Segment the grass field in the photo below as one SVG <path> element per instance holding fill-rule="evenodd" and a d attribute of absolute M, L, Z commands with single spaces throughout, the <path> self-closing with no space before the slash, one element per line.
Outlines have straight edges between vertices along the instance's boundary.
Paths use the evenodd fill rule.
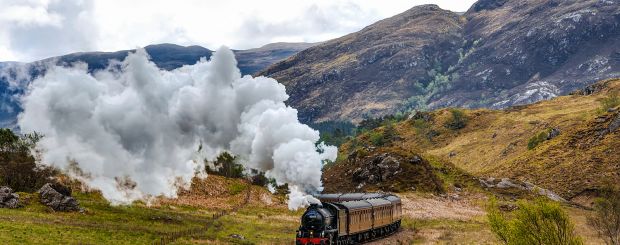
<path fill-rule="evenodd" d="M 209 229 L 193 238 L 181 238 L 172 244 L 182 244 L 242 243 L 251 244 L 285 244 L 294 240 L 294 233 L 298 225 L 298 218 L 302 213 L 289 211 L 283 204 L 267 205 L 253 200 L 246 206 L 235 212 L 231 212 L 215 221 L 211 221 L 214 213 L 227 210 L 227 206 L 215 206 L 211 208 L 191 205 L 175 204 L 175 200 L 164 201 L 150 206 L 138 202 L 131 205 L 121 206 L 112 206 L 97 193 L 77 193 L 73 193 L 85 210 L 83 213 L 75 212 L 55 212 L 40 203 L 36 194 L 20 193 L 20 199 L 25 201 L 24 207 L 17 209 L 0 209 L 0 241 L 4 244 L 152 244 L 160 239 L 164 234 L 203 227 L 209 224 Z M 246 196 L 244 192 L 217 198 L 223 205 L 230 203 L 238 203 Z M 252 186 L 254 193 L 260 193 L 264 188 Z M 244 240 L 230 238 L 234 234 L 244 236 Z M 216 176 L 211 180 L 219 180 Z"/>

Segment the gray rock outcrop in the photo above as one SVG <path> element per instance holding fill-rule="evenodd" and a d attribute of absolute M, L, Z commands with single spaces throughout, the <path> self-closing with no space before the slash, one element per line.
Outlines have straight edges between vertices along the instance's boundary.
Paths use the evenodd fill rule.
<path fill-rule="evenodd" d="M 2 186 L 1 188 L 0 186 L 0 208 L 18 208 L 21 206 L 19 200 L 19 195 L 15 194 L 11 188 L 6 186 Z"/>
<path fill-rule="evenodd" d="M 71 191 L 70 189 L 59 184 L 46 183 L 38 192 L 40 196 L 41 203 L 51 208 L 56 211 L 82 211 L 77 200 L 71 196 Z"/>

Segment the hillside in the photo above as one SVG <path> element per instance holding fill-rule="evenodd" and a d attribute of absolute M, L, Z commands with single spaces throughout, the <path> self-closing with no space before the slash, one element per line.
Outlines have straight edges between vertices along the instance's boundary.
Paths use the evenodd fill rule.
<path fill-rule="evenodd" d="M 446 166 L 452 165 L 468 174 L 482 178 L 509 178 L 513 180 L 532 183 L 540 187 L 551 190 L 567 200 L 585 204 L 602 188 L 620 183 L 620 100 L 620 79 L 613 79 L 599 82 L 571 95 L 563 96 L 529 105 L 513 107 L 502 110 L 492 110 L 484 109 L 468 110 L 444 109 L 428 112 L 420 112 L 400 122 L 386 122 L 388 126 L 383 126 L 364 133 L 344 144 L 340 149 L 341 158 L 334 166 L 326 169 L 326 178 L 339 178 L 340 185 L 346 185 L 340 182 L 357 183 L 354 178 L 347 176 L 343 179 L 330 173 L 333 169 L 336 173 L 355 171 L 355 167 L 347 168 L 351 161 L 346 157 L 369 147 L 381 151 L 394 152 L 388 149 L 396 146 L 419 155 L 426 159 L 434 159 Z M 382 138 L 381 145 L 377 145 L 377 136 Z M 368 168 L 370 162 L 366 162 L 361 168 Z M 454 124 L 456 116 L 462 124 Z M 333 183 L 335 179 L 324 182 Z"/>
<path fill-rule="evenodd" d="M 291 97 L 289 104 L 300 110 L 301 117 L 310 123 L 331 120 L 351 120 L 357 123 L 367 116 L 374 117 L 391 114 L 402 110 L 450 107 L 501 108 L 534 102 L 565 94 L 598 80 L 618 76 L 620 71 L 620 5 L 615 1 L 498 0 L 480 0 L 465 13 L 459 14 L 444 10 L 434 5 L 417 6 L 396 16 L 380 21 L 352 34 L 328 41 L 299 53 L 264 70 L 260 74 L 272 77 L 285 84 Z"/>

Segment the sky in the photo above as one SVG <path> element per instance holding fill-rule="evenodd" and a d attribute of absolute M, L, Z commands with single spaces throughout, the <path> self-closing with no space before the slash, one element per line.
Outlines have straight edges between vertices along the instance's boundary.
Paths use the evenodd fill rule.
<path fill-rule="evenodd" d="M 401 13 L 414 6 L 424 4 L 436 4 L 445 9 L 461 12 L 465 11 L 476 1 L 472 0 L 285 0 L 228 0 L 224 1 L 206 0 L 178 0 L 172 1 L 152 0 L 0 0 L 0 61 L 16 61 L 27 62 L 74 52 L 97 51 L 112 51 L 135 48 L 158 43 L 173 43 L 181 45 L 200 45 L 213 50 L 223 45 L 237 49 L 255 48 L 273 42 L 315 42 L 329 40 L 358 30 L 379 20 Z"/>

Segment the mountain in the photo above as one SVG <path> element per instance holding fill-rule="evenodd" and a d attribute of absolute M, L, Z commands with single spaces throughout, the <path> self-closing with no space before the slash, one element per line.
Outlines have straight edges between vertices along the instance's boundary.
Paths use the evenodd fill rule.
<path fill-rule="evenodd" d="M 429 176 L 439 176 L 442 181 L 450 180 L 456 184 L 471 184 L 469 175 L 486 180 L 507 178 L 503 183 L 521 183 L 551 191 L 566 200 L 588 206 L 600 191 L 608 187 L 620 188 L 620 79 L 611 79 L 598 82 L 580 91 L 541 102 L 499 110 L 483 109 L 442 109 L 426 112 L 418 112 L 399 121 L 387 120 L 380 126 L 361 133 L 341 146 L 339 150 L 339 160 L 324 170 L 325 188 L 329 190 L 341 189 L 362 191 L 379 189 L 389 191 L 398 190 L 405 186 L 414 186 L 418 189 L 435 185 Z M 413 168 L 421 169 L 411 173 L 406 172 Z M 455 124 L 456 117 L 461 124 Z"/>
<path fill-rule="evenodd" d="M 295 54 L 305 49 L 317 45 L 314 43 L 286 43 L 280 42 L 278 43 L 273 43 L 265 45 L 259 48 L 244 50 L 234 50 L 235 55 L 239 63 L 238 65 L 243 74 L 254 74 L 263 69 Z"/>
<path fill-rule="evenodd" d="M 346 120 L 358 122 L 367 117 L 375 117 L 413 109 L 431 109 L 444 107 L 499 108 L 530 103 L 564 94 L 601 79 L 620 76 L 620 3 L 616 0 L 561 1 L 555 0 L 479 0 L 466 13 L 456 13 L 441 9 L 435 5 L 422 5 L 390 18 L 382 20 L 354 33 L 322 43 L 301 52 L 258 73 L 272 77 L 285 84 L 291 97 L 289 104 L 298 109 L 304 121 L 317 122 L 332 120 Z"/>
<path fill-rule="evenodd" d="M 47 64 L 68 65 L 77 62 L 83 62 L 88 64 L 89 72 L 106 68 L 111 60 L 122 61 L 130 53 L 136 50 L 124 50 L 114 52 L 89 52 L 75 53 L 28 63 L 12 62 L 0 62 L 0 127 L 12 127 L 16 122 L 16 116 L 21 110 L 18 97 L 22 94 L 30 81 L 35 77 L 44 74 Z M 245 75 L 255 73 L 304 49 L 316 45 L 311 43 L 272 43 L 259 48 L 244 50 L 234 50 L 241 73 Z M 178 68 L 184 65 L 194 64 L 203 57 L 208 58 L 212 55 L 213 51 L 200 46 L 181 46 L 173 44 L 158 44 L 144 47 L 155 64 L 162 69 L 171 70 Z"/>

